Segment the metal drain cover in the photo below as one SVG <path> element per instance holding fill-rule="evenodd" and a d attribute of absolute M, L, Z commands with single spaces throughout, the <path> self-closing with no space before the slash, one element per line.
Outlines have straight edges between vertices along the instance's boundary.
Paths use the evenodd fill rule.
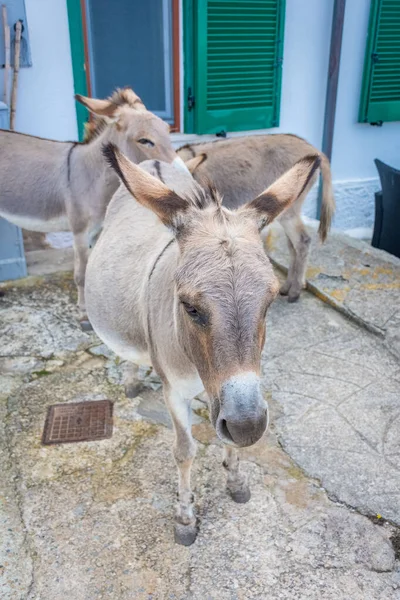
<path fill-rule="evenodd" d="M 42 438 L 42 444 L 56 444 L 72 442 L 89 441 L 100 440 L 112 437 L 112 415 L 113 403 L 109 400 L 100 400 L 75 403 L 53 405 L 49 407 Z"/>

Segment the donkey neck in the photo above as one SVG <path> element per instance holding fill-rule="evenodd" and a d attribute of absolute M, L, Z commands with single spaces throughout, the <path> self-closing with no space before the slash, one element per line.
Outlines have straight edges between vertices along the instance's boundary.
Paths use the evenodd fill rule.
<path fill-rule="evenodd" d="M 149 352 L 154 369 L 162 379 L 168 380 L 172 373 L 180 373 L 183 379 L 195 382 L 197 394 L 204 388 L 201 383 L 189 349 L 186 325 L 179 311 L 179 302 L 175 286 L 174 275 L 179 262 L 179 250 L 174 237 L 169 240 L 165 237 L 151 263 L 147 272 L 146 295 L 143 299 L 145 308 L 146 335 Z M 148 244 L 152 237 L 147 230 Z M 153 238 L 156 245 L 160 237 L 158 233 L 157 240 Z"/>
<path fill-rule="evenodd" d="M 107 164 L 102 153 L 103 146 L 110 142 L 115 141 L 113 131 L 110 127 L 106 127 L 98 136 L 89 143 L 85 144 L 79 144 L 74 150 L 71 159 L 71 183 L 73 180 L 72 171 L 79 171 L 86 181 L 87 185 L 96 196 L 98 200 L 108 203 L 119 186 L 119 180 L 116 174 Z"/>

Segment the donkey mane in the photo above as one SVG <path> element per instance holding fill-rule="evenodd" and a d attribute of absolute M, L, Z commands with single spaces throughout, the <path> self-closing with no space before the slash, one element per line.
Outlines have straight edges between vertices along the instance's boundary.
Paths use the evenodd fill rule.
<path fill-rule="evenodd" d="M 220 208 L 222 204 L 222 199 L 215 187 L 209 179 L 202 178 L 200 185 L 195 185 L 190 195 L 185 196 L 185 199 L 192 205 L 201 210 L 213 205 Z"/>
<path fill-rule="evenodd" d="M 135 94 L 131 88 L 126 87 L 124 88 L 117 88 L 107 100 L 116 107 L 125 105 L 138 110 L 145 110 L 145 106 L 139 97 Z M 100 116 L 91 116 L 93 117 L 84 124 L 84 136 L 82 142 L 84 144 L 88 144 L 100 135 L 104 130 L 107 125 L 107 120 Z"/>
<path fill-rule="evenodd" d="M 91 116 L 89 120 L 84 123 L 84 134 L 82 144 L 88 144 L 100 135 L 104 130 L 107 124 L 104 118 Z"/>

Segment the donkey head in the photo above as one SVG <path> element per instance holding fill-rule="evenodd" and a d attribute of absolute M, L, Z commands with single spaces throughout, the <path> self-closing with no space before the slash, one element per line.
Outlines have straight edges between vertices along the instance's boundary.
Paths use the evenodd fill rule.
<path fill-rule="evenodd" d="M 175 161 L 176 166 L 186 169 L 182 160 L 177 155 L 171 144 L 169 133 L 169 125 L 147 109 L 140 98 L 129 88 L 116 90 L 109 98 L 105 100 L 90 98 L 79 95 L 75 96 L 76 100 L 85 106 L 89 111 L 95 115 L 95 120 L 87 126 L 85 141 L 88 142 L 95 137 L 109 125 L 113 133 L 108 138 L 134 162 L 138 163 L 148 159 L 158 159 L 170 163 Z"/>
<path fill-rule="evenodd" d="M 219 436 L 224 442 L 242 446 L 252 445 L 263 435 L 268 423 L 267 407 L 261 391 L 260 378 L 261 353 L 265 342 L 265 319 L 268 308 L 278 293 L 278 282 L 261 243 L 260 231 L 298 198 L 320 164 L 318 156 L 306 156 L 254 200 L 234 211 L 223 208 L 217 195 L 211 188 L 205 190 L 194 183 L 192 197 L 181 197 L 166 187 L 163 183 L 130 162 L 114 148 L 108 147 L 106 155 L 127 188 L 139 202 L 156 213 L 165 225 L 174 231 L 180 254 L 175 276 L 175 320 L 181 343 L 190 359 L 196 367 L 210 399 L 211 421 Z"/>

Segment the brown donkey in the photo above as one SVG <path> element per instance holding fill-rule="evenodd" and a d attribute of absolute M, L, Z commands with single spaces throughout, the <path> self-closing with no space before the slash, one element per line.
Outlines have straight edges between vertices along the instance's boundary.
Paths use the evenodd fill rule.
<path fill-rule="evenodd" d="M 85 314 L 84 289 L 84 279 L 89 246 L 101 227 L 107 206 L 119 184 L 117 174 L 105 163 L 101 148 L 106 143 L 112 142 L 136 163 L 150 158 L 158 158 L 167 162 L 175 161 L 185 168 L 181 159 L 177 157 L 169 138 L 169 126 L 154 114 L 146 110 L 140 99 L 130 88 L 115 91 L 109 99 L 103 100 L 75 96 L 86 108 L 98 118 L 88 127 L 85 143 L 59 142 L 7 131 L 0 131 L 0 216 L 27 230 L 43 232 L 69 230 L 73 231 L 75 256 L 74 274 L 78 292 L 78 302 L 82 319 Z"/>
<path fill-rule="evenodd" d="M 205 191 L 188 175 L 177 173 L 172 166 L 154 161 L 143 163 L 141 168 L 133 164 L 113 146 L 108 146 L 107 158 L 123 182 L 109 206 L 102 233 L 89 259 L 86 282 L 86 292 L 88 315 L 95 331 L 106 344 L 120 356 L 137 364 L 152 365 L 161 377 L 165 401 L 172 417 L 175 432 L 174 453 L 179 475 L 179 488 L 175 527 L 176 542 L 188 545 L 194 542 L 197 532 L 190 481 L 190 470 L 196 452 L 190 425 L 190 403 L 194 396 L 206 390 L 209 400 L 210 419 L 220 439 L 226 444 L 224 464 L 228 474 L 227 489 L 236 502 L 246 502 L 251 495 L 244 476 L 239 469 L 237 448 L 251 445 L 261 438 L 268 424 L 268 414 L 260 383 L 260 361 L 265 339 L 265 321 L 267 310 L 278 293 L 278 281 L 263 248 L 260 231 L 301 195 L 321 162 L 317 155 L 305 157 L 260 195 L 235 211 L 221 206 L 219 196 L 211 189 Z"/>
<path fill-rule="evenodd" d="M 304 156 L 317 153 L 320 157 L 320 166 L 323 183 L 322 209 L 319 233 L 323 242 L 329 230 L 335 206 L 332 188 L 330 166 L 327 157 L 306 141 L 296 136 L 287 134 L 271 134 L 234 138 L 206 143 L 190 144 L 182 147 L 177 152 L 186 163 L 197 181 L 201 182 L 205 179 L 211 182 L 222 196 L 224 206 L 235 208 L 255 197 Z M 288 295 L 289 302 L 294 302 L 299 298 L 300 292 L 305 285 L 305 275 L 310 242 L 310 238 L 301 219 L 301 210 L 304 201 L 317 176 L 317 172 L 294 204 L 278 218 L 286 234 L 291 257 L 287 279 L 281 288 L 281 294 Z"/>

